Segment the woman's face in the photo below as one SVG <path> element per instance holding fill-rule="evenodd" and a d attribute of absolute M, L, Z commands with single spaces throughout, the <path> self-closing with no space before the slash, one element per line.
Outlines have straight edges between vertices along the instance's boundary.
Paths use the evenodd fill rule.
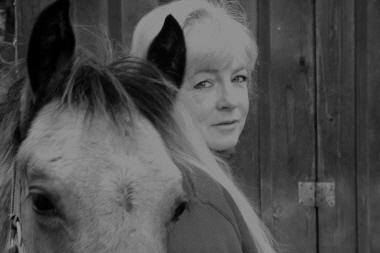
<path fill-rule="evenodd" d="M 209 148 L 218 151 L 227 150 L 235 147 L 245 123 L 249 107 L 248 88 L 248 72 L 243 64 L 234 59 L 231 63 L 222 69 L 204 69 L 193 71 L 190 70 L 186 75 L 184 85 L 181 91 L 193 98 L 196 121 L 200 127 L 203 136 Z"/>

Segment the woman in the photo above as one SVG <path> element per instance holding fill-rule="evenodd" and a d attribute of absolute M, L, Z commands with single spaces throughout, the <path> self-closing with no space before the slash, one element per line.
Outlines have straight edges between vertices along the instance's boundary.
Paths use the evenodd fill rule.
<path fill-rule="evenodd" d="M 237 143 L 245 122 L 249 107 L 250 77 L 255 65 L 257 57 L 257 47 L 245 23 L 245 16 L 230 2 L 209 3 L 204 0 L 181 0 L 157 7 L 142 18 L 136 26 L 132 39 L 130 55 L 146 59 L 150 45 L 160 31 L 166 18 L 170 14 L 177 20 L 183 30 L 186 44 L 187 54 L 185 76 L 180 92 L 181 98 L 178 102 L 178 107 L 189 107 L 194 114 L 193 120 L 199 126 L 200 132 L 209 149 L 219 152 L 223 152 L 233 149 Z M 194 151 L 194 157 L 204 165 L 194 166 L 199 169 L 184 170 L 184 186 L 189 198 L 188 207 L 173 229 L 170 236 L 168 246 L 170 252 L 274 252 L 269 235 L 250 205 L 228 176 L 222 170 L 219 163 L 205 155 L 201 147 Z"/>
<path fill-rule="evenodd" d="M 131 50 L 132 55 L 145 58 L 149 45 L 160 30 L 167 15 L 172 14 L 184 29 L 187 49 L 186 76 L 182 91 L 194 99 L 194 110 L 197 114 L 196 122 L 200 125 L 201 132 L 210 148 L 217 151 L 224 151 L 233 148 L 237 142 L 245 122 L 249 107 L 247 90 L 251 88 L 249 80 L 257 59 L 257 47 L 245 22 L 245 17 L 231 3 L 210 5 L 204 1 L 187 1 L 183 0 L 164 5 L 159 7 L 145 16 L 138 24 L 133 35 Z"/>

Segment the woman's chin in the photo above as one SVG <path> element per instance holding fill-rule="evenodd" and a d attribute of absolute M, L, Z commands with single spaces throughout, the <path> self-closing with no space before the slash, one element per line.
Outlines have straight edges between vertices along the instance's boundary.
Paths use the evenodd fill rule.
<path fill-rule="evenodd" d="M 215 139 L 208 141 L 207 142 L 208 147 L 212 150 L 219 151 L 225 151 L 234 149 L 238 141 L 238 138 L 234 137 L 236 138 L 223 138 Z"/>

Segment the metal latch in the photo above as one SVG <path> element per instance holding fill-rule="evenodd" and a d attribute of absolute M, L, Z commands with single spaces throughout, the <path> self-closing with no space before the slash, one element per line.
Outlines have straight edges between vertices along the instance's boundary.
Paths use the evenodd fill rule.
<path fill-rule="evenodd" d="M 335 206 L 335 182 L 298 182 L 298 202 L 300 206 L 314 206 L 319 207 L 324 206 L 328 206 L 332 207 Z"/>

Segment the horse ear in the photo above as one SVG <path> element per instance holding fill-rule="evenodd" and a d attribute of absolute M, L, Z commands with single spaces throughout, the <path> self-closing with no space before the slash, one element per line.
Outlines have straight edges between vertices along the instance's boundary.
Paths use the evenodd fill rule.
<path fill-rule="evenodd" d="M 70 21 L 69 13 L 70 7 L 70 0 L 58 0 L 43 10 L 37 19 L 32 30 L 28 48 L 27 59 L 27 66 L 30 83 L 34 99 L 41 100 L 49 99 L 46 96 L 57 90 L 56 87 L 52 87 L 59 79 L 64 71 L 71 67 L 75 49 L 75 36 Z"/>
<path fill-rule="evenodd" d="M 147 58 L 150 62 L 154 64 L 161 70 L 165 77 L 169 78 L 180 89 L 183 82 L 185 72 L 186 62 L 186 48 L 184 36 L 182 28 L 172 15 L 168 15 L 165 20 L 164 24 L 161 30 L 152 42 L 148 50 Z"/>

